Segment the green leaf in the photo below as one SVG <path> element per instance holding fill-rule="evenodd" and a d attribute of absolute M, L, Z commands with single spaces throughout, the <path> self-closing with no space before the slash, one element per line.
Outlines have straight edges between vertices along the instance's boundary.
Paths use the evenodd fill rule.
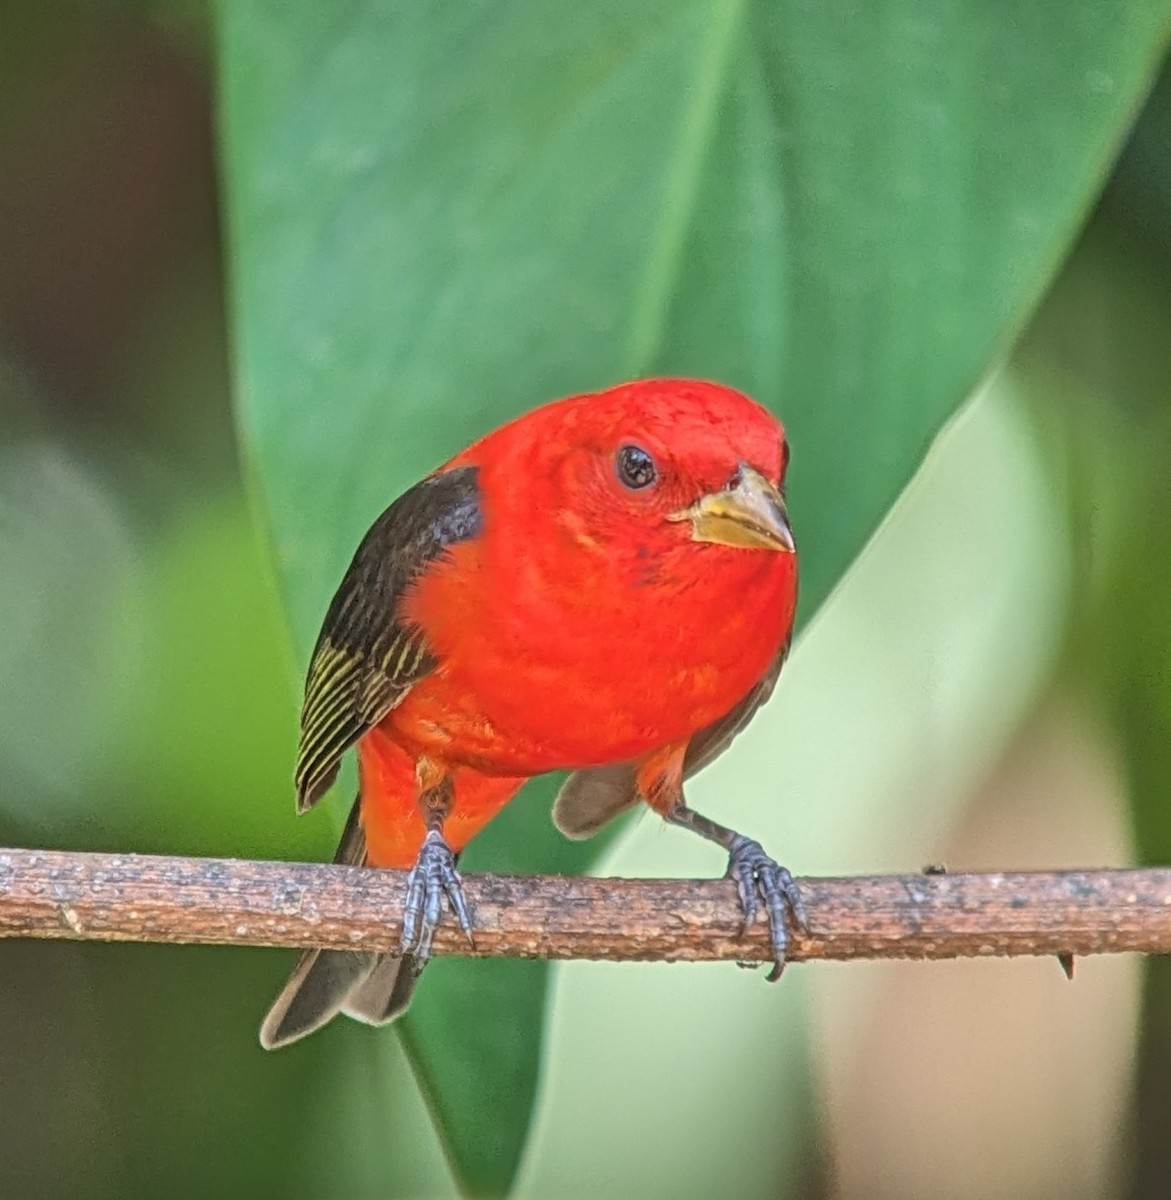
<path fill-rule="evenodd" d="M 1169 14 L 1162 0 L 1027 5 L 978 0 L 929 7 L 905 2 L 498 4 L 236 0 L 220 7 L 223 130 L 232 255 L 241 435 L 275 544 L 288 612 L 303 654 L 360 534 L 396 494 L 471 438 L 542 400 L 637 375 L 672 372 L 722 378 L 773 405 L 790 426 L 794 451 L 790 498 L 802 545 L 803 619 L 816 609 L 898 496 L 937 430 L 1023 322 L 1092 196 L 1161 46 Z M 475 1191 L 504 1191 L 522 1150 L 536 1079 L 545 970 L 522 965 L 446 963 L 423 982 L 406 1040 L 458 1175 Z M 539 799 L 528 796 L 477 841 L 468 865 L 580 870 L 594 850 L 557 841 Z"/>

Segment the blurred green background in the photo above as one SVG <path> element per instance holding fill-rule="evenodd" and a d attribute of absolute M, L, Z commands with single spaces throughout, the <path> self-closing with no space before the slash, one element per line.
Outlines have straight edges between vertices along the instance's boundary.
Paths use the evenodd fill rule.
<path fill-rule="evenodd" d="M 406 483 L 504 416 L 554 394 L 654 371 L 691 371 L 737 382 L 776 407 L 793 429 L 793 508 L 805 563 L 804 629 L 776 697 L 730 754 L 694 782 L 693 803 L 758 836 L 799 873 L 1171 862 L 1171 70 L 1160 68 L 1171 12 L 1166 4 L 965 4 L 595 5 L 569 18 L 550 4 L 222 3 L 45 2 L 0 7 L 0 840 L 16 845 L 307 858 L 330 855 L 345 797 L 294 821 L 290 778 L 299 670 L 329 592 L 363 527 Z M 255 1030 L 292 957 L 278 952 L 6 942 L 0 946 L 0 1196 L 390 1198 L 503 1191 L 536 1197 L 649 1196 L 1164 1198 L 1171 1188 L 1171 971 L 1165 961 L 1080 961 L 1072 987 L 1054 962 L 817 965 L 792 969 L 779 989 L 723 966 L 438 962 L 423 983 L 406 1040 L 341 1022 L 285 1053 L 263 1054 Z M 722 866 L 702 844 L 638 819 L 605 847 L 558 844 L 548 830 L 544 792 L 523 800 L 478 845 L 472 867 L 708 876 Z"/>

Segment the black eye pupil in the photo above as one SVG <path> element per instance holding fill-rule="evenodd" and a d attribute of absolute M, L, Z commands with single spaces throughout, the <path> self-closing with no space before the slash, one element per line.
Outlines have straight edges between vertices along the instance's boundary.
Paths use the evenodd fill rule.
<path fill-rule="evenodd" d="M 617 455 L 617 472 L 622 483 L 633 489 L 642 489 L 652 484 L 657 476 L 653 460 L 648 452 L 637 446 L 628 445 L 621 448 Z"/>

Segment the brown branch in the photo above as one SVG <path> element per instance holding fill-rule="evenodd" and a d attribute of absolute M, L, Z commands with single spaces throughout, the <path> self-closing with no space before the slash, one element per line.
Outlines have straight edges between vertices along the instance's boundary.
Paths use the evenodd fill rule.
<path fill-rule="evenodd" d="M 404 874 L 313 864 L 0 849 L 0 936 L 263 946 L 387 949 L 397 945 Z M 814 932 L 794 938 L 791 959 L 915 958 L 1171 951 L 1171 868 L 1033 873 L 889 876 L 800 880 Z M 490 956 L 635 960 L 764 960 L 768 955 L 765 927 L 759 922 L 740 938 L 735 890 L 728 880 L 666 880 L 468 875 L 464 881 L 478 927 L 474 951 L 448 920 L 436 937 L 436 952 Z"/>

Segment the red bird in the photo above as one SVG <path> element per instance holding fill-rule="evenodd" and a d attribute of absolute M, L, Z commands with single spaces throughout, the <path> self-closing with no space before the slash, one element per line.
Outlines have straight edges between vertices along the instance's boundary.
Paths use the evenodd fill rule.
<path fill-rule="evenodd" d="M 785 962 L 788 917 L 804 928 L 805 914 L 793 878 L 753 841 L 698 814 L 684 803 L 683 781 L 719 754 L 771 693 L 789 646 L 796 596 L 796 552 L 783 496 L 788 451 L 782 426 L 766 409 L 730 387 L 681 379 L 651 379 L 550 403 L 490 433 L 401 495 L 367 532 L 329 608 L 308 669 L 295 778 L 299 812 L 311 807 L 331 787 L 344 751 L 357 745 L 361 787 L 335 861 L 410 870 L 399 954 L 306 951 L 263 1024 L 261 1044 L 274 1048 L 312 1032 L 340 1012 L 376 1025 L 402 1014 L 429 953 L 445 897 L 466 934 L 473 928 L 456 866 L 457 854 L 530 777 L 559 768 L 572 770 L 553 807 L 554 822 L 570 838 L 586 837 L 639 801 L 725 848 L 747 923 L 763 901 L 772 930 L 776 978 Z"/>

